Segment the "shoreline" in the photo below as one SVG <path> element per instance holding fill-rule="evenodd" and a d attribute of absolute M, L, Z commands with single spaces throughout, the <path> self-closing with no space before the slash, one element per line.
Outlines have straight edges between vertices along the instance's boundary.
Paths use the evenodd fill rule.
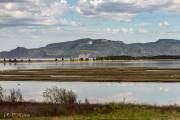
<path fill-rule="evenodd" d="M 33 59 L 35 60 L 31 59 L 30 61 L 27 59 L 18 59 L 14 60 L 16 59 L 11 59 L 11 60 L 10 62 L 8 58 L 5 62 L 3 59 L 0 59 L 0 64 L 12 63 L 16 64 L 17 63 L 54 63 L 69 62 L 110 62 L 115 61 L 113 62 L 120 61 L 173 61 L 171 60 L 175 61 L 173 60 L 178 61 L 180 61 L 180 59 L 127 59 L 111 60 L 95 60 L 91 59 L 87 60 L 81 60 L 75 59 L 69 60 L 71 59 L 66 60 L 62 60 L 58 59 L 59 60 L 51 59 Z"/>
<path fill-rule="evenodd" d="M 104 68 L 66 68 L 46 69 L 28 69 L 14 70 L 10 70 L 0 71 L 0 81 L 47 81 L 66 82 L 94 82 L 168 82 L 166 83 L 173 82 L 180 82 L 180 68 L 148 68 L 134 67 L 114 68 L 102 67 Z"/>

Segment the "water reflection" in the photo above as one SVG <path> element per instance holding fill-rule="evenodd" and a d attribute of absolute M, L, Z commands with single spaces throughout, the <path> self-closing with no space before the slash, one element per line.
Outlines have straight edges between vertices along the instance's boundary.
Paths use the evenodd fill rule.
<path fill-rule="evenodd" d="M 180 61 L 176 60 L 166 60 L 150 61 L 141 60 L 137 61 L 108 61 L 100 62 L 102 61 L 94 62 L 63 62 L 45 63 L 19 63 L 15 64 L 13 63 L 9 63 L 3 64 L 5 63 L 0 63 L 0 70 L 5 70 L 22 69 L 38 69 L 55 68 L 66 68 L 71 67 L 69 68 L 82 67 L 151 67 L 168 68 L 180 68 Z"/>

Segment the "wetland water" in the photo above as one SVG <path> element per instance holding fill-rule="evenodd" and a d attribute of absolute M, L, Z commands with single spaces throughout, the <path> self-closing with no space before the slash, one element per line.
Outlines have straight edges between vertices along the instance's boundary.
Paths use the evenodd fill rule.
<path fill-rule="evenodd" d="M 53 86 L 57 86 L 63 88 L 74 91 L 77 95 L 79 100 L 83 102 L 85 98 L 89 98 L 87 99 L 92 103 L 101 103 L 116 102 L 120 102 L 124 101 L 127 102 L 143 104 L 158 105 L 173 105 L 175 104 L 180 105 L 180 83 L 122 83 L 102 82 L 104 83 L 96 82 L 44 82 L 16 81 L 0 81 L 1 86 L 8 91 L 9 90 L 13 88 L 20 88 L 24 97 L 25 100 L 29 100 L 42 101 L 42 93 L 45 89 Z"/>
<path fill-rule="evenodd" d="M 57 62 L 59 63 L 54 62 L 42 63 L 44 62 L 34 63 L 15 63 L 17 64 L 11 63 L 5 63 L 7 64 L 0 63 L 0 70 L 6 70 L 23 69 L 39 69 L 56 68 L 68 68 L 85 67 L 151 67 L 168 68 L 180 68 L 180 60 L 153 60 L 155 61 L 149 60 L 139 60 L 135 61 L 131 60 L 132 61 L 102 61 L 104 62 L 99 61 L 91 62 L 92 61 L 86 62 Z"/>
<path fill-rule="evenodd" d="M 79 100 L 84 101 L 85 98 L 88 98 L 91 103 L 97 103 L 116 102 L 120 102 L 124 101 L 127 102 L 144 104 L 159 105 L 171 105 L 176 104 L 180 105 L 180 83 L 120 83 L 102 82 L 104 83 L 96 82 L 56 82 L 24 81 L 0 81 L 0 85 L 5 89 L 9 90 L 13 88 L 20 88 L 26 101 L 29 100 L 42 101 L 42 93 L 47 87 L 56 86 L 72 90 L 77 94 Z M 0 63 L 0 70 L 5 70 L 28 69 L 36 69 L 59 68 L 65 68 L 88 67 L 148 67 L 171 68 L 180 68 L 180 60 L 161 60 L 153 61 L 139 60 L 137 61 L 109 61 L 99 62 L 101 61 L 95 62 L 66 62 L 62 63 L 60 62 L 56 63 L 50 62 L 52 63 L 19 63 L 15 64 L 11 63 L 4 64 Z"/>

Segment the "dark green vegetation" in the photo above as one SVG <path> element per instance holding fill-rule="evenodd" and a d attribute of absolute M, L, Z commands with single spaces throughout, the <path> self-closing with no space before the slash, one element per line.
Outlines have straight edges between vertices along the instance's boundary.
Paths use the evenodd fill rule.
<path fill-rule="evenodd" d="M 0 71 L 0 80 L 16 81 L 26 81 L 30 80 L 35 81 L 85 81 L 92 82 L 96 81 L 103 82 L 150 82 L 180 82 L 180 69 L 176 68 L 62 68 L 56 69 L 44 69 L 24 70 L 16 70 L 4 71 Z"/>
<path fill-rule="evenodd" d="M 54 58 L 69 57 L 67 58 L 73 57 L 77 57 L 82 54 L 86 54 L 87 56 L 92 57 L 101 56 L 99 57 L 106 56 L 124 56 L 122 55 L 131 56 L 151 56 L 168 55 L 179 56 L 180 54 L 180 42 L 179 40 L 167 39 L 163 39 L 156 41 L 158 42 L 143 43 L 139 43 L 127 44 L 120 41 L 114 41 L 103 39 L 93 39 L 85 38 L 87 39 L 82 39 L 73 41 L 65 42 L 60 43 L 50 44 L 44 47 L 35 49 L 28 49 L 20 47 L 17 48 L 8 52 L 0 52 L 0 58 Z"/>
<path fill-rule="evenodd" d="M 140 56 L 136 57 L 130 56 L 106 56 L 102 57 L 90 58 L 92 59 L 88 58 L 81 58 L 75 59 L 73 58 L 64 60 L 64 58 L 44 59 L 12 59 L 8 58 L 10 59 L 5 59 L 5 58 L 2 60 L 0 60 L 0 63 L 5 63 L 3 64 L 10 63 L 15 63 L 13 64 L 20 63 L 38 63 L 42 62 L 46 63 L 50 63 L 57 62 L 55 63 L 62 62 L 73 62 L 92 61 L 90 62 L 95 61 L 93 62 L 108 60 L 180 60 L 180 56 L 163 55 L 158 55 L 160 56 Z"/>
<path fill-rule="evenodd" d="M 162 59 L 163 60 L 170 59 L 174 59 L 175 60 L 176 59 L 180 59 L 180 56 L 175 56 L 165 55 L 161 55 L 159 56 L 141 56 L 137 57 L 129 56 L 109 56 L 101 57 L 97 57 L 96 60 L 158 60 Z"/>
<path fill-rule="evenodd" d="M 43 92 L 43 96 L 46 102 L 57 104 L 73 104 L 77 103 L 77 97 L 75 93 L 73 91 L 64 89 L 63 88 L 59 88 L 55 86 L 56 87 L 49 88 L 45 88 L 47 89 Z"/>

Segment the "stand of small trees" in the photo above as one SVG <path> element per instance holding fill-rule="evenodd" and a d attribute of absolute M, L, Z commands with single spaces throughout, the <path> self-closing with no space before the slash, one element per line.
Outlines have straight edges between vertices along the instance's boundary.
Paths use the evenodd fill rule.
<path fill-rule="evenodd" d="M 73 91 L 64 89 L 63 88 L 59 88 L 55 86 L 51 88 L 46 88 L 46 89 L 43 93 L 43 97 L 46 102 L 57 104 L 73 104 L 77 102 L 77 97 L 75 93 Z"/>
<path fill-rule="evenodd" d="M 89 61 L 89 58 L 79 58 L 79 61 Z"/>
<path fill-rule="evenodd" d="M 57 104 L 73 104 L 77 103 L 77 97 L 75 93 L 71 90 L 67 90 L 62 88 L 59 88 L 55 86 L 55 87 L 50 88 L 46 88 L 44 92 L 43 93 L 43 97 L 46 102 Z M 20 89 L 14 89 L 14 88 L 9 91 L 9 94 L 5 94 L 6 90 L 3 89 L 1 85 L 0 86 L 0 102 L 11 102 L 13 103 L 18 102 L 22 102 L 24 101 L 23 98 L 22 94 Z"/>
<path fill-rule="evenodd" d="M 17 89 L 17 90 L 13 88 L 12 91 L 11 89 L 9 94 L 5 94 L 5 90 L 1 87 L 3 86 L 0 86 L 0 102 L 6 101 L 7 102 L 22 102 L 23 101 L 23 97 L 21 92 L 20 89 Z"/>

